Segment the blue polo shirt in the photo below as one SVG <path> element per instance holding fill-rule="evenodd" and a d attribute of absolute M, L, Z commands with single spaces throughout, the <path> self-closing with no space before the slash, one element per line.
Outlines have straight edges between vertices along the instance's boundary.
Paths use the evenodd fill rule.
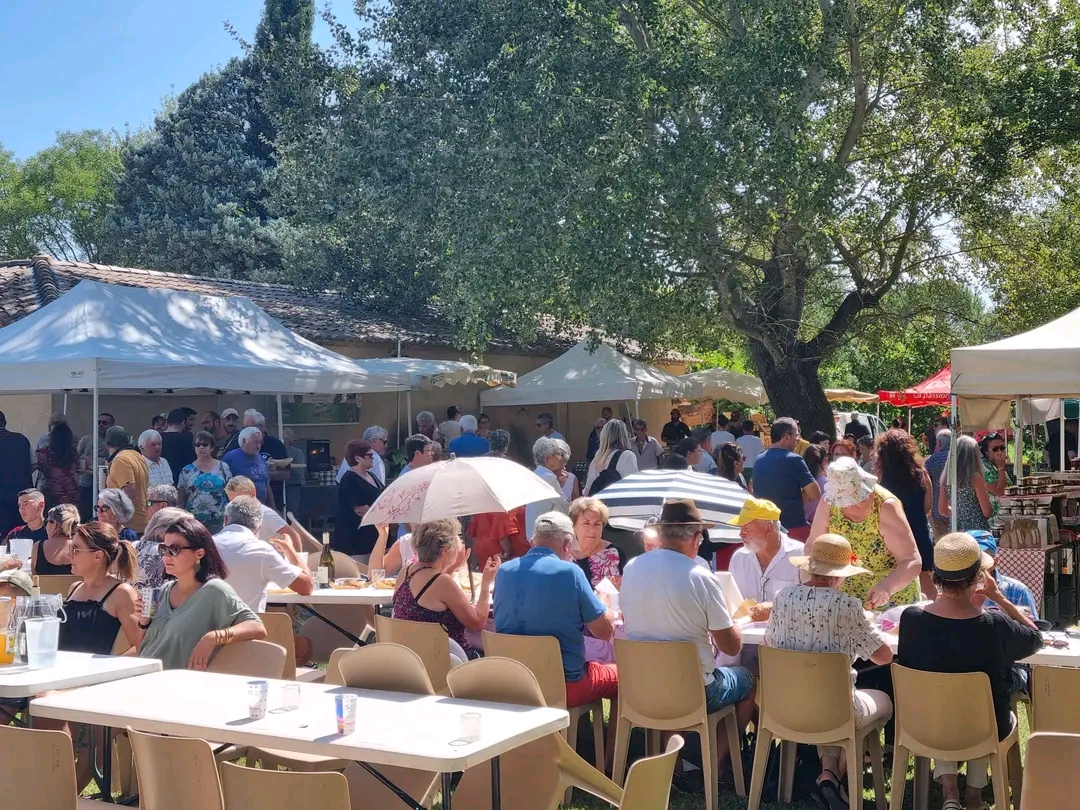
<path fill-rule="evenodd" d="M 251 456 L 239 448 L 226 453 L 221 459 L 228 467 L 233 476 L 245 476 L 252 480 L 256 488 L 256 496 L 260 502 L 266 503 L 269 480 L 268 466 L 266 460 L 259 454 Z"/>
<path fill-rule="evenodd" d="M 593 591 L 581 568 L 574 563 L 562 560 L 549 548 L 535 547 L 524 556 L 502 564 L 496 574 L 494 592 L 494 618 L 496 632 L 532 636 L 553 636 L 559 640 L 565 677 L 568 682 L 580 680 L 585 674 L 584 626 L 604 615 L 605 609 Z"/>
<path fill-rule="evenodd" d="M 754 497 L 771 501 L 781 509 L 780 521 L 785 529 L 793 529 L 807 526 L 802 495 L 802 488 L 815 481 L 801 455 L 777 447 L 772 447 L 757 458 L 753 470 Z"/>
<path fill-rule="evenodd" d="M 479 436 L 475 433 L 467 432 L 456 438 L 451 441 L 448 446 L 448 451 L 459 457 L 477 457 L 485 455 L 491 450 L 489 440 Z"/>

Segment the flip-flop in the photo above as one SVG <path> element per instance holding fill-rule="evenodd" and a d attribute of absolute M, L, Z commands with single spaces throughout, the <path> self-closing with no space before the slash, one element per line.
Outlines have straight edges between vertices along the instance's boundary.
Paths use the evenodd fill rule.
<path fill-rule="evenodd" d="M 958 800 L 950 799 L 946 800 L 942 806 L 941 810 L 965 810 L 964 805 Z"/>

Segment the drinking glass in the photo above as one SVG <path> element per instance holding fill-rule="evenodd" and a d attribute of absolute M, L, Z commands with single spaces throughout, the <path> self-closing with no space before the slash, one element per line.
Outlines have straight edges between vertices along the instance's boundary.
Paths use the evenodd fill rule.
<path fill-rule="evenodd" d="M 465 742 L 471 743 L 479 740 L 481 736 L 481 717 L 480 713 L 474 712 L 465 712 L 460 717 L 460 739 Z"/>
<path fill-rule="evenodd" d="M 58 618 L 32 618 L 25 621 L 27 644 L 27 662 L 31 670 L 52 668 L 56 665 L 58 645 L 58 634 L 60 622 Z"/>

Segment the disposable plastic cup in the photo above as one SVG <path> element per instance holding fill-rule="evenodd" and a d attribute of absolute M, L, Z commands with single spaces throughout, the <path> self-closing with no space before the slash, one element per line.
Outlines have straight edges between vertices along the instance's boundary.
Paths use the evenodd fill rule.
<path fill-rule="evenodd" d="M 356 695 L 350 694 L 339 694 L 335 696 L 335 708 L 338 734 L 349 735 L 355 732 L 357 708 L 357 699 Z"/>
<path fill-rule="evenodd" d="M 248 681 L 247 687 L 248 695 L 249 717 L 252 719 L 261 719 L 265 717 L 267 712 L 268 692 L 268 682 L 264 680 Z"/>

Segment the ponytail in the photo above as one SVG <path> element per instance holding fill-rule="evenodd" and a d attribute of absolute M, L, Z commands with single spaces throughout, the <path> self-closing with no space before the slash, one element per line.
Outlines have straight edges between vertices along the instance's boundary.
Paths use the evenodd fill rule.
<path fill-rule="evenodd" d="M 135 580 L 138 571 L 137 560 L 137 553 L 134 547 L 130 542 L 126 541 L 119 541 L 117 555 L 113 565 L 117 578 L 126 582 L 131 582 Z"/>

